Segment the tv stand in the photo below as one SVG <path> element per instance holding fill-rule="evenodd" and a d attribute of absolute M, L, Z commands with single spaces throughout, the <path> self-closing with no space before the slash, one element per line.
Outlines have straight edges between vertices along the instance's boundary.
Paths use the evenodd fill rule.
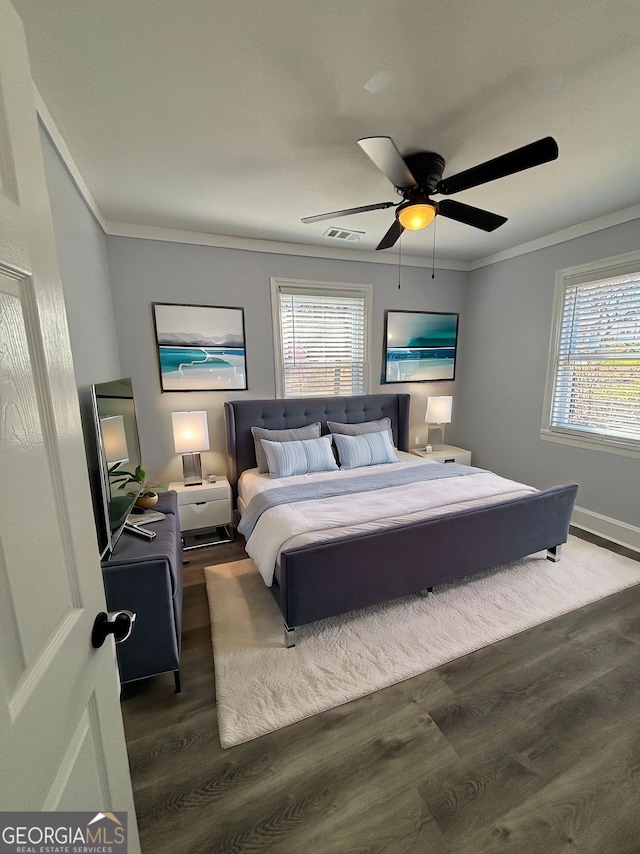
<path fill-rule="evenodd" d="M 165 514 L 165 518 L 147 526 L 155 536 L 151 541 L 146 538 L 144 529 L 126 529 L 131 536 L 121 536 L 110 558 L 102 563 L 103 576 L 108 610 L 129 610 L 137 614 L 135 627 L 129 639 L 116 647 L 121 683 L 129 682 L 171 671 L 174 675 L 176 693 L 180 692 L 180 663 L 182 608 L 182 547 L 175 491 L 160 494 L 156 509 Z"/>

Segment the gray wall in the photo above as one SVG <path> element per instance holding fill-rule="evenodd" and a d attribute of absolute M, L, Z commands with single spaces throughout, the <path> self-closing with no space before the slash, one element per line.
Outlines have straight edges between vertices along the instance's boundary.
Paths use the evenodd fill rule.
<path fill-rule="evenodd" d="M 412 392 L 412 443 L 418 435 L 423 445 L 427 439 L 424 418 L 427 394 L 453 393 L 453 383 L 380 386 L 384 310 L 392 308 L 460 312 L 464 297 L 466 273 L 438 270 L 433 282 L 430 269 L 403 267 L 401 290 L 397 290 L 397 267 L 393 265 L 271 254 L 138 239 L 108 237 L 108 248 L 119 350 L 124 373 L 133 377 L 141 436 L 143 465 L 161 483 L 182 478 L 181 459 L 174 453 L 170 412 L 201 408 L 208 412 L 212 451 L 203 454 L 204 471 L 226 472 L 223 400 L 242 397 L 275 398 L 275 381 L 269 277 L 335 282 L 373 284 L 373 392 Z M 151 302 L 239 306 L 245 309 L 248 382 L 248 392 L 161 393 L 153 331 Z M 464 330 L 465 317 L 459 320 Z"/>
<path fill-rule="evenodd" d="M 46 133 L 41 129 L 40 133 L 46 177 L 52 212 L 56 243 L 65 298 L 77 386 L 82 389 L 92 383 L 118 378 L 122 375 L 119 359 L 107 256 L 107 238 L 82 199 Z"/>
<path fill-rule="evenodd" d="M 631 222 L 465 274 L 438 270 L 434 282 L 426 269 L 403 267 L 401 291 L 397 291 L 397 267 L 391 265 L 290 256 L 105 236 L 84 203 L 46 134 L 42 132 L 42 146 L 65 296 L 78 387 L 127 375 L 133 376 L 140 426 L 143 460 L 151 475 L 164 482 L 181 478 L 180 461 L 173 449 L 170 412 L 186 409 L 206 409 L 209 415 L 212 450 L 203 456 L 206 470 L 224 472 L 223 393 L 160 393 L 150 303 L 165 302 L 244 306 L 245 310 L 249 391 L 231 396 L 274 397 L 275 388 L 269 281 L 270 276 L 308 280 L 367 283 L 374 285 L 373 377 L 380 376 L 384 309 L 393 308 L 461 312 L 458 374 L 455 384 L 374 385 L 372 390 L 412 392 L 412 440 L 426 441 L 424 414 L 427 394 L 454 394 L 454 421 L 447 430 L 447 441 L 473 450 L 474 463 L 539 487 L 573 479 L 580 484 L 578 506 L 636 526 L 640 524 L 638 490 L 640 463 L 638 459 L 547 442 L 539 439 L 552 316 L 555 270 L 638 249 L 639 221 Z"/>
<path fill-rule="evenodd" d="M 466 321 L 460 349 L 460 382 L 456 382 L 457 418 L 449 437 L 458 444 L 473 451 L 475 464 L 541 488 L 556 483 L 574 481 L 579 484 L 577 506 L 636 526 L 640 525 L 640 459 L 544 441 L 540 437 L 545 382 L 550 342 L 556 270 L 632 251 L 637 249 L 640 222 L 636 220 L 469 273 L 464 313 Z"/>

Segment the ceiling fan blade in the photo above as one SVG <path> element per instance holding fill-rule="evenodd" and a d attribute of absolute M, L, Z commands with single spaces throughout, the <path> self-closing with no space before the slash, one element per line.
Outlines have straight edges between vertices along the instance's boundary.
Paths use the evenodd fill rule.
<path fill-rule="evenodd" d="M 445 217 L 480 229 L 487 232 L 491 232 L 507 222 L 507 218 L 493 213 L 452 200 L 447 199 L 438 203 L 438 210 L 439 214 Z"/>
<path fill-rule="evenodd" d="M 363 206 L 355 208 L 341 210 L 313 216 L 305 217 L 300 220 L 304 223 L 311 223 L 348 215 L 377 210 L 384 209 L 395 206 L 398 203 L 392 202 L 381 203 Z"/>
<path fill-rule="evenodd" d="M 393 223 L 377 246 L 376 245 L 376 250 L 383 250 L 392 247 L 396 242 L 404 231 L 404 227 L 396 219 Z"/>
<path fill-rule="evenodd" d="M 436 192 L 446 195 L 453 194 L 542 164 L 554 160 L 558 157 L 558 147 L 556 141 L 551 137 L 547 137 L 442 180 L 437 185 Z"/>
<path fill-rule="evenodd" d="M 379 169 L 385 174 L 396 188 L 404 189 L 418 187 L 417 183 L 399 151 L 390 137 L 384 136 L 380 137 L 369 137 L 358 140 L 358 144 Z"/>

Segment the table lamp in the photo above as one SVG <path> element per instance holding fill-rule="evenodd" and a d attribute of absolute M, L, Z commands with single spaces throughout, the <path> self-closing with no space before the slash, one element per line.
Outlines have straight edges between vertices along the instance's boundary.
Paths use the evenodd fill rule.
<path fill-rule="evenodd" d="M 184 486 L 200 485 L 202 481 L 202 466 L 200 452 L 210 448 L 207 419 L 207 415 L 205 411 L 172 412 L 172 418 L 175 452 L 182 455 Z"/>
<path fill-rule="evenodd" d="M 427 430 L 427 444 L 429 440 L 428 434 L 429 430 L 432 426 L 440 429 L 441 433 L 442 448 L 444 447 L 445 425 L 451 422 L 452 406 L 452 396 L 438 396 L 434 397 L 428 397 L 425 421 L 428 425 Z"/>

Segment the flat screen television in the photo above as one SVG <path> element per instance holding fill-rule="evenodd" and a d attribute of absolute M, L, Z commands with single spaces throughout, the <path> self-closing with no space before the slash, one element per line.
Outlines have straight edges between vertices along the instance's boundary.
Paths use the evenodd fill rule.
<path fill-rule="evenodd" d="M 116 476 L 124 471 L 133 472 L 141 462 L 141 456 L 132 382 L 128 377 L 115 380 L 91 385 L 86 395 L 81 395 L 81 408 L 86 449 L 100 557 L 105 558 L 111 554 L 124 528 L 125 523 L 140 491 L 140 484 L 128 483 L 121 488 L 122 479 Z"/>

